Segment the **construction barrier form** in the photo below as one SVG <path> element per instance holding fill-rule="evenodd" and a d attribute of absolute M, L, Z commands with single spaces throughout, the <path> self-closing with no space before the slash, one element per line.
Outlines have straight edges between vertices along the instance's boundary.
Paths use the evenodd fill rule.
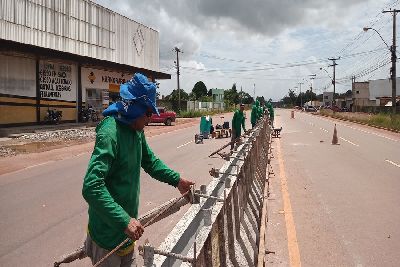
<path fill-rule="evenodd" d="M 268 124 L 267 118 L 260 120 L 254 129 L 244 136 L 224 165 L 213 173 L 215 178 L 207 185 L 203 185 L 193 194 L 194 198 L 193 204 L 160 246 L 159 248 L 155 248 L 146 243 L 141 249 L 145 266 L 256 266 L 259 256 L 260 226 L 266 222 L 261 222 L 263 206 L 268 178 L 271 137 L 272 130 Z M 264 242 L 264 237 L 261 237 L 261 242 Z"/>

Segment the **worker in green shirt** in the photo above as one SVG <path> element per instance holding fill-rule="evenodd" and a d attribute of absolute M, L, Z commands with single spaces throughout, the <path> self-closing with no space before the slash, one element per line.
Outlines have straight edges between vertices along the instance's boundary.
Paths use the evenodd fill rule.
<path fill-rule="evenodd" d="M 244 131 L 246 131 L 245 127 L 245 123 L 244 108 L 244 104 L 240 104 L 240 108 L 239 110 L 235 110 L 234 115 L 232 121 L 232 131 L 231 142 L 232 140 L 231 146 L 231 150 L 233 150 L 234 146 L 235 143 L 233 141 L 239 137 L 241 136 L 241 129 L 242 127 Z"/>
<path fill-rule="evenodd" d="M 273 128 L 274 120 L 274 109 L 272 105 L 271 100 L 269 100 L 266 105 L 267 105 L 267 107 L 269 115 L 270 123 Z"/>
<path fill-rule="evenodd" d="M 103 112 L 104 118 L 96 128 L 96 141 L 83 184 L 82 194 L 89 206 L 88 212 L 89 216 L 88 231 L 84 249 L 86 254 L 90 257 L 93 264 L 102 259 L 107 253 L 129 237 L 131 241 L 109 257 L 101 265 L 102 267 L 129 266 L 136 266 L 134 255 L 134 242 L 142 236 L 144 229 L 138 220 L 138 212 L 140 189 L 140 169 L 143 168 L 149 175 L 158 180 L 178 188 L 181 194 L 186 193 L 194 183 L 184 179 L 176 172 L 167 167 L 163 162 L 154 155 L 146 140 L 143 130 L 153 113 L 159 114 L 155 104 L 156 96 L 156 85 L 148 81 L 147 77 L 141 74 L 135 74 L 133 78 L 120 86 L 120 95 L 122 100 L 111 105 Z"/>
<path fill-rule="evenodd" d="M 257 99 L 254 104 L 252 106 L 251 116 L 250 120 L 251 122 L 252 128 L 254 128 L 258 120 L 260 115 L 259 114 L 260 110 L 259 112 L 259 102 Z"/>

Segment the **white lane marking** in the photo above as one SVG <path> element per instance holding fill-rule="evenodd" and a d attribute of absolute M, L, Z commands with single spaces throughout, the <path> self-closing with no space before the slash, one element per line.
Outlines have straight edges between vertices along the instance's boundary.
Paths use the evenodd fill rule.
<path fill-rule="evenodd" d="M 399 168 L 400 168 L 400 164 L 396 164 L 396 163 L 387 159 L 385 161 Z"/>
<path fill-rule="evenodd" d="M 190 141 L 186 143 L 177 147 L 177 149 L 187 145 L 193 142 L 194 141 Z"/>
<path fill-rule="evenodd" d="M 370 134 L 383 138 L 396 142 L 398 142 L 398 140 L 385 136 L 380 134 L 365 130 L 351 126 L 349 125 L 351 124 L 346 124 L 338 121 L 334 123 L 338 124 L 336 125 L 341 125 L 349 128 L 355 130 L 369 134 Z M 322 117 L 322 120 L 324 120 L 328 122 L 332 122 L 333 121 L 324 117 Z M 364 126 L 368 127 L 372 127 L 371 126 L 365 125 Z M 363 125 L 361 125 L 359 126 L 363 126 Z M 356 122 L 355 124 L 357 124 Z"/>
<path fill-rule="evenodd" d="M 329 131 L 323 128 L 320 128 L 320 130 L 327 132 L 329 132 Z"/>
<path fill-rule="evenodd" d="M 24 170 L 40 166 L 45 165 L 49 163 L 55 162 L 53 160 L 51 161 L 47 161 L 42 163 L 29 166 L 28 166 L 21 170 Z"/>
<path fill-rule="evenodd" d="M 338 138 L 353 145 L 358 147 L 359 145 L 354 143 L 350 141 L 345 139 L 345 138 L 340 137 Z"/>

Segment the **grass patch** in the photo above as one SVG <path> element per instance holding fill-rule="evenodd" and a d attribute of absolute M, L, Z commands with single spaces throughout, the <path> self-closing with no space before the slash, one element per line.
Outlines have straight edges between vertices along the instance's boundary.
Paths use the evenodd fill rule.
<path fill-rule="evenodd" d="M 204 116 L 211 115 L 219 114 L 223 112 L 221 111 L 201 111 L 197 110 L 195 111 L 191 110 L 193 111 L 184 111 L 180 113 L 179 117 L 186 118 L 192 118 Z"/>
<path fill-rule="evenodd" d="M 372 126 L 382 127 L 394 130 L 400 131 L 400 115 L 395 115 L 383 113 L 375 114 L 360 113 L 344 112 L 338 112 L 334 113 L 330 110 L 322 110 L 319 112 L 323 115 L 326 115 L 335 118 L 350 120 L 351 121 L 365 123 Z"/>

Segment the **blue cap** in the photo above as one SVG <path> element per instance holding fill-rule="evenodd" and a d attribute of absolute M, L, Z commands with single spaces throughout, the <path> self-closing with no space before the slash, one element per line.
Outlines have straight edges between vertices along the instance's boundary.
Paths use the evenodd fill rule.
<path fill-rule="evenodd" d="M 103 111 L 103 116 L 112 116 L 121 122 L 126 124 L 130 124 L 136 119 L 144 115 L 149 107 L 152 109 L 153 113 L 159 115 L 158 109 L 156 107 L 156 90 L 157 86 L 153 83 L 148 80 L 147 77 L 140 73 L 136 73 L 129 81 L 124 84 L 120 84 L 120 95 L 122 100 L 110 105 L 107 109 Z"/>
<path fill-rule="evenodd" d="M 123 100 L 133 100 L 143 102 L 148 105 L 152 109 L 153 113 L 159 114 L 158 110 L 156 106 L 156 91 L 157 87 L 155 83 L 149 81 L 145 75 L 138 73 L 136 73 L 129 81 L 124 84 L 120 84 L 120 95 Z"/>

